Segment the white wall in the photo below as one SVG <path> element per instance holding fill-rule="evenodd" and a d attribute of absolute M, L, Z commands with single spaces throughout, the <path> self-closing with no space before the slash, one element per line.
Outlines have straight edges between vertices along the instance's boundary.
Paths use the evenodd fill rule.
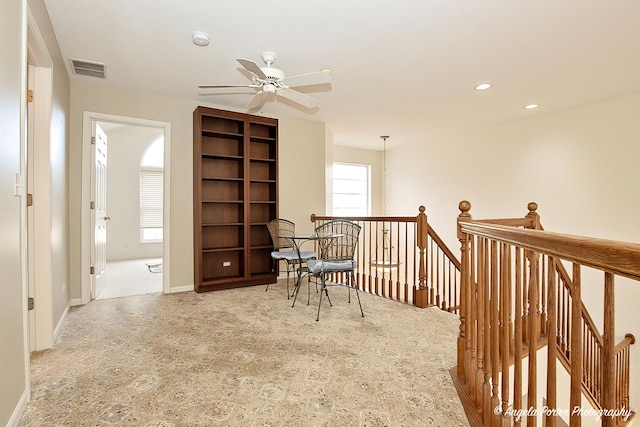
<path fill-rule="evenodd" d="M 25 402 L 28 387 L 26 379 L 24 327 L 25 323 L 24 309 L 25 305 L 23 281 L 21 265 L 21 244 L 24 240 L 21 233 L 21 218 L 25 218 L 21 210 L 22 198 L 14 196 L 14 177 L 16 173 L 25 172 L 21 155 L 21 139 L 24 93 L 26 89 L 26 3 L 22 1 L 2 2 L 0 9 L 0 114 L 0 268 L 2 274 L 2 285 L 0 289 L 0 356 L 0 425 L 7 425 L 16 421 L 16 413 Z"/>
<path fill-rule="evenodd" d="M 89 194 L 89 172 L 82 168 L 82 113 L 86 111 L 167 122 L 171 123 L 171 147 L 170 151 L 171 173 L 170 191 L 171 195 L 171 250 L 170 288 L 181 288 L 193 285 L 193 176 L 193 122 L 192 117 L 194 109 L 199 105 L 208 105 L 189 100 L 109 88 L 95 79 L 88 78 L 73 80 L 71 87 L 71 143 L 69 163 L 70 183 L 71 286 L 72 298 L 81 298 L 81 227 L 89 222 L 88 214 L 82 214 L 82 194 Z M 325 135 L 324 124 L 306 120 L 282 117 L 279 124 L 280 183 L 280 215 L 288 215 L 303 225 L 313 211 L 324 211 L 324 176 L 315 174 L 325 165 L 325 157 L 322 153 L 325 146 Z M 304 194 L 300 191 L 299 182 L 303 177 L 308 181 Z M 288 199 L 290 185 L 299 196 Z M 286 160 L 291 153 L 297 154 L 294 162 Z"/>
<path fill-rule="evenodd" d="M 129 125 L 123 126 L 119 125 L 112 129 L 107 125 L 105 132 L 108 138 L 107 161 L 107 214 L 111 219 L 107 224 L 107 261 L 148 258 L 162 258 L 162 243 L 140 243 L 139 224 L 139 193 L 140 163 L 142 156 L 149 145 L 163 135 L 163 129 Z"/>
<path fill-rule="evenodd" d="M 282 118 L 279 122 L 278 178 L 279 196 L 279 217 L 288 219 L 296 223 L 296 231 L 302 233 L 309 233 L 314 230 L 310 219 L 312 213 L 325 214 L 325 191 L 324 172 L 326 163 L 325 156 L 325 127 L 324 123 L 298 119 Z"/>
<path fill-rule="evenodd" d="M 416 202 L 425 203 L 430 222 L 454 252 L 459 255 L 459 244 L 456 239 L 456 222 L 459 201 L 466 199 L 472 203 L 471 213 L 474 218 L 521 217 L 527 213 L 526 205 L 530 201 L 537 201 L 543 226 L 551 231 L 640 243 L 640 231 L 636 214 L 640 209 L 638 163 L 640 156 L 640 94 L 551 114 L 540 113 L 528 119 L 434 137 L 411 145 L 397 147 L 387 152 L 388 204 L 390 214 L 405 214 L 416 211 Z M 629 331 L 640 339 L 640 312 L 636 309 L 640 296 L 640 283 L 618 280 L 616 287 L 616 343 Z M 582 296 L 598 327 L 602 330 L 602 312 L 603 284 L 601 275 L 594 280 L 583 279 Z M 635 408 L 640 404 L 640 344 L 632 346 L 632 397 Z"/>
<path fill-rule="evenodd" d="M 52 73 L 52 94 L 49 155 L 50 161 L 50 173 L 51 257 L 51 282 L 52 320 L 54 327 L 59 325 L 69 305 L 70 298 L 69 283 L 69 227 L 68 182 L 68 161 L 70 81 L 43 0 L 29 0 L 29 8 L 37 23 L 38 28 L 53 62 Z"/>

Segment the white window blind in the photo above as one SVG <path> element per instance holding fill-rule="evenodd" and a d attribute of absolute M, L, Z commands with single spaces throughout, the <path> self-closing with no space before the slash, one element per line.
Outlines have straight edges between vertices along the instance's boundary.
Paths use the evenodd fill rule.
<path fill-rule="evenodd" d="M 163 170 L 158 170 L 140 169 L 140 228 L 162 228 L 163 224 Z"/>
<path fill-rule="evenodd" d="M 335 163 L 333 165 L 333 216 L 366 216 L 370 214 L 370 178 L 370 165 Z"/>

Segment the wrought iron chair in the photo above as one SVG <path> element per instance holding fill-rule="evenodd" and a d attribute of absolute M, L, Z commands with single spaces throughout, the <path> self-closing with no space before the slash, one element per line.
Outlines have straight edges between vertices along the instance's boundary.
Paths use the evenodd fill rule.
<path fill-rule="evenodd" d="M 287 268 L 287 298 L 289 299 L 291 295 L 289 291 L 289 279 L 291 271 L 300 275 L 303 267 L 300 263 L 305 264 L 308 260 L 316 257 L 315 251 L 302 251 L 298 252 L 295 247 L 293 241 L 289 238 L 295 236 L 295 224 L 288 220 L 280 218 L 269 221 L 267 225 L 275 250 L 270 253 L 273 260 L 273 270 L 275 271 L 277 263 L 281 261 L 285 261 Z M 268 284 L 265 290 L 268 291 Z"/>
<path fill-rule="evenodd" d="M 309 273 L 320 277 L 321 281 L 320 295 L 316 322 L 318 322 L 323 292 L 332 307 L 327 288 L 331 286 L 346 286 L 349 290 L 349 304 L 351 288 L 355 289 L 362 317 L 364 317 L 354 273 L 357 263 L 354 257 L 361 227 L 356 223 L 346 220 L 333 220 L 316 227 L 316 232 L 318 236 L 319 258 L 306 262 Z M 345 281 L 327 281 L 327 275 L 346 273 Z"/>

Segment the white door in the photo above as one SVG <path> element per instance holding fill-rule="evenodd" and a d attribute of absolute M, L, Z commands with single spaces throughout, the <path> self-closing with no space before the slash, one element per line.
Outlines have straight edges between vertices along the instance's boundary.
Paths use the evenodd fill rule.
<path fill-rule="evenodd" d="M 107 214 L 106 205 L 107 137 L 105 133 L 98 123 L 94 121 L 92 136 L 93 155 L 92 188 L 92 220 L 93 224 L 92 231 L 91 260 L 91 266 L 93 270 L 91 277 L 91 299 L 95 299 L 103 289 L 104 285 L 99 277 L 106 271 L 106 247 L 107 243 L 106 228 L 106 223 L 110 218 Z"/>

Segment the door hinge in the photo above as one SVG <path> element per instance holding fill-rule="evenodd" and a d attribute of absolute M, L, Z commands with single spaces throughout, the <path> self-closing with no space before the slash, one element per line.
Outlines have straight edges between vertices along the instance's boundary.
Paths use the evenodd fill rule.
<path fill-rule="evenodd" d="M 95 137 L 91 137 L 91 144 L 94 145 L 95 145 L 96 139 Z"/>
<path fill-rule="evenodd" d="M 27 193 L 26 203 L 28 207 L 33 206 L 33 195 L 31 193 Z"/>
<path fill-rule="evenodd" d="M 90 268 L 90 273 L 91 275 L 95 274 L 95 268 L 96 267 L 92 266 Z"/>
<path fill-rule="evenodd" d="M 28 300 L 28 310 L 33 310 L 34 308 L 34 299 L 33 297 L 29 297 Z"/>
<path fill-rule="evenodd" d="M 27 98 L 26 98 L 28 103 L 34 102 L 33 101 L 33 99 L 34 95 L 33 90 L 28 89 L 27 92 Z"/>
<path fill-rule="evenodd" d="M 95 203 L 96 202 L 92 201 L 90 203 L 90 209 L 93 209 L 91 210 L 95 209 Z"/>

